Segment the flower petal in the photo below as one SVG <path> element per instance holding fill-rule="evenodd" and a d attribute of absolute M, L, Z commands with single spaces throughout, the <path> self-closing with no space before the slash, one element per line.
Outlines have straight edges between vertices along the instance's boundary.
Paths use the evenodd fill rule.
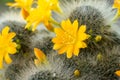
<path fill-rule="evenodd" d="M 12 47 L 8 48 L 9 55 L 10 54 L 15 54 L 17 51 L 15 47 Z"/>
<path fill-rule="evenodd" d="M 55 34 L 56 32 L 57 36 L 60 36 L 64 34 L 64 31 L 60 28 L 55 28 Z"/>
<path fill-rule="evenodd" d="M 80 48 L 86 48 L 87 46 L 85 42 L 80 42 L 82 43 L 82 47 Z"/>
<path fill-rule="evenodd" d="M 71 58 L 72 57 L 73 49 L 73 45 L 70 45 L 67 50 L 67 58 Z"/>
<path fill-rule="evenodd" d="M 115 73 L 116 75 L 120 77 L 120 70 L 117 70 Z"/>
<path fill-rule="evenodd" d="M 39 66 L 41 62 L 37 59 L 36 60 L 35 58 L 34 63 L 37 67 Z"/>
<path fill-rule="evenodd" d="M 29 29 L 32 23 L 28 22 L 25 27 L 25 29 Z"/>
<path fill-rule="evenodd" d="M 6 53 L 4 58 L 6 63 L 9 64 L 13 61 L 12 60 L 8 54 L 9 53 Z"/>
<path fill-rule="evenodd" d="M 114 0 L 113 8 L 120 8 L 120 0 Z"/>
<path fill-rule="evenodd" d="M 67 51 L 67 47 L 65 46 L 64 46 L 60 48 L 58 52 L 60 53 L 58 54 L 62 54 Z"/>
<path fill-rule="evenodd" d="M 40 21 L 36 21 L 35 23 L 34 21 L 34 24 L 32 28 L 32 31 L 35 31 L 37 27 L 40 23 Z"/>
<path fill-rule="evenodd" d="M 64 45 L 62 44 L 55 44 L 53 48 L 54 49 L 56 50 L 62 47 Z"/>
<path fill-rule="evenodd" d="M 10 54 L 14 54 L 18 51 L 16 50 L 17 44 L 13 42 L 13 43 L 10 44 L 8 48 L 9 55 Z"/>
<path fill-rule="evenodd" d="M 79 41 L 77 43 L 76 41 L 75 47 L 80 48 L 82 47 L 82 43 L 83 42 Z"/>
<path fill-rule="evenodd" d="M 84 33 L 86 30 L 86 25 L 81 25 L 78 32 L 80 35 L 80 33 Z"/>
<path fill-rule="evenodd" d="M 85 33 L 78 33 L 78 40 L 82 41 L 88 39 L 89 38 L 87 34 Z"/>
<path fill-rule="evenodd" d="M 81 50 L 77 47 L 75 47 L 74 50 L 74 55 L 78 56 L 78 55 L 80 51 Z"/>
<path fill-rule="evenodd" d="M 16 36 L 16 33 L 14 32 L 10 32 L 12 33 L 8 33 L 8 38 L 7 36 L 8 40 L 9 40 Z"/>
<path fill-rule="evenodd" d="M 76 34 L 78 29 L 78 21 L 76 19 L 73 23 L 73 28 L 74 34 Z"/>
<path fill-rule="evenodd" d="M 69 19 L 65 21 L 63 20 L 61 24 L 63 30 L 67 32 L 69 32 L 71 27 L 72 27 L 72 25 Z"/>
<path fill-rule="evenodd" d="M 65 30 L 66 30 L 66 22 L 63 20 L 61 23 L 61 27 Z"/>
<path fill-rule="evenodd" d="M 2 36 L 4 36 L 8 34 L 10 28 L 7 26 L 2 30 Z"/>
<path fill-rule="evenodd" d="M 29 16 L 29 12 L 23 8 L 21 9 L 21 13 L 24 19 L 25 19 Z"/>
<path fill-rule="evenodd" d="M 61 44 L 61 40 L 57 37 L 56 37 L 52 39 L 53 44 L 54 43 Z"/>
<path fill-rule="evenodd" d="M 3 67 L 3 55 L 0 50 L 0 69 L 4 68 Z"/>
<path fill-rule="evenodd" d="M 7 3 L 6 5 L 8 6 L 15 7 L 20 7 L 18 3 Z"/>
<path fill-rule="evenodd" d="M 43 62 L 44 62 L 45 59 L 46 61 L 46 56 L 40 49 L 36 48 L 34 48 L 34 51 L 35 55 L 37 58 L 38 59 Z"/>

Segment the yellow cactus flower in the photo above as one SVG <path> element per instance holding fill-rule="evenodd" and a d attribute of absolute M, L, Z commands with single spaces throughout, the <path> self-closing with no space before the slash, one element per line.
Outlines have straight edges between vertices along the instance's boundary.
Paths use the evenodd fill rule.
<path fill-rule="evenodd" d="M 49 6 L 49 9 L 60 12 L 61 13 L 62 12 L 59 6 L 59 4 L 58 0 L 38 0 L 38 7 L 44 7 L 42 8 L 47 9 Z"/>
<path fill-rule="evenodd" d="M 35 65 L 38 66 L 43 63 L 44 64 L 48 64 L 47 58 L 45 54 L 39 49 L 38 48 L 34 48 L 34 52 L 36 57 L 38 58 L 34 60 Z"/>
<path fill-rule="evenodd" d="M 7 64 L 9 64 L 13 61 L 12 60 L 9 55 L 10 54 L 15 54 L 16 52 L 16 47 L 17 47 L 16 43 L 12 41 L 12 38 L 14 38 L 16 34 L 13 32 L 7 33 L 9 32 L 9 28 L 7 25 L 2 31 L 0 34 L 0 69 L 4 68 L 3 67 L 3 58 Z"/>
<path fill-rule="evenodd" d="M 30 25 L 34 25 L 32 27 L 32 31 L 34 31 L 38 25 L 42 22 L 46 25 L 49 25 L 49 20 L 51 15 L 51 11 L 49 10 L 42 9 L 41 7 L 39 8 L 33 9 L 30 13 L 30 15 L 26 18 L 28 19 L 26 19 L 28 23 L 27 24 L 25 27 L 25 28 L 29 28 L 32 26 Z"/>
<path fill-rule="evenodd" d="M 120 0 L 114 0 L 113 8 L 117 8 L 118 9 L 117 13 L 114 18 L 114 20 L 119 17 L 117 16 L 120 16 Z"/>
<path fill-rule="evenodd" d="M 26 28 L 30 28 L 32 24 L 33 26 L 32 25 L 32 30 L 33 32 L 40 23 L 44 23 L 44 24 L 48 30 L 52 30 L 54 28 L 52 27 L 50 22 L 52 21 L 51 15 L 51 11 L 53 10 L 60 11 L 58 4 L 58 0 L 38 0 L 38 6 L 32 10 L 30 11 L 30 15 L 28 16 L 26 20 L 27 20 L 28 23 L 27 24 L 25 27 Z"/>
<path fill-rule="evenodd" d="M 79 52 L 80 52 L 80 48 L 86 48 L 87 46 L 85 42 L 84 41 L 89 38 L 89 35 L 85 33 L 86 29 L 86 26 L 85 25 L 81 25 L 78 29 L 78 22 L 76 19 L 73 23 L 73 24 L 69 21 L 71 20 L 65 20 L 67 21 L 62 21 L 61 26 L 63 27 L 61 28 L 55 28 L 56 37 L 52 39 L 52 42 L 55 43 L 54 47 L 52 47 L 56 50 L 58 50 L 59 54 L 63 54 L 65 51 L 67 54 L 67 58 L 71 58 L 73 54 L 77 56 L 78 56 Z"/>
<path fill-rule="evenodd" d="M 120 70 L 117 70 L 115 73 L 116 75 L 120 77 Z"/>
<path fill-rule="evenodd" d="M 15 3 L 7 3 L 8 6 L 14 7 L 21 8 L 21 12 L 24 18 L 26 19 L 27 15 L 28 16 L 32 6 L 33 2 L 33 0 L 15 0 Z"/>

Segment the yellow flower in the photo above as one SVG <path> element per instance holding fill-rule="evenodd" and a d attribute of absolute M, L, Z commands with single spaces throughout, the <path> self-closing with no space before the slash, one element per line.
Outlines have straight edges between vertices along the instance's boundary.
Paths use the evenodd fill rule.
<path fill-rule="evenodd" d="M 82 42 L 89 38 L 89 35 L 85 33 L 86 29 L 86 26 L 85 25 L 81 25 L 78 29 L 78 22 L 76 19 L 73 23 L 73 24 L 69 21 L 71 20 L 65 20 L 67 21 L 62 21 L 61 26 L 63 27 L 61 28 L 55 28 L 56 37 L 52 39 L 53 43 L 55 43 L 54 47 L 52 47 L 56 50 L 58 50 L 59 54 L 63 54 L 65 51 L 67 54 L 67 58 L 71 58 L 73 54 L 77 56 L 78 56 L 79 52 L 80 52 L 80 48 L 86 48 L 87 46 L 85 42 Z"/>
<path fill-rule="evenodd" d="M 26 19 L 27 15 L 28 16 L 32 6 L 33 2 L 33 0 L 15 0 L 15 3 L 7 3 L 8 6 L 14 7 L 21 8 L 21 12 L 24 18 Z"/>
<path fill-rule="evenodd" d="M 38 48 L 34 48 L 34 52 L 36 57 L 38 58 L 34 60 L 35 65 L 38 66 L 43 63 L 44 64 L 48 64 L 47 58 L 45 54 L 39 49 Z"/>
<path fill-rule="evenodd" d="M 51 11 L 49 10 L 42 9 L 40 6 L 39 8 L 33 9 L 30 13 L 30 15 L 26 18 L 28 19 L 26 19 L 28 23 L 26 23 L 28 24 L 24 27 L 27 28 L 31 27 L 31 24 L 32 26 L 33 24 L 32 29 L 33 32 L 36 28 L 41 22 L 45 24 L 45 25 L 49 25 L 49 20 L 51 15 Z M 48 26 L 48 28 L 49 28 L 49 27 Z"/>
<path fill-rule="evenodd" d="M 27 18 L 27 22 L 28 22 L 26 26 L 24 27 L 27 28 L 31 27 L 32 24 L 33 26 L 32 25 L 32 30 L 33 32 L 40 23 L 44 23 L 44 24 L 47 28 L 48 30 L 52 30 L 52 27 L 50 21 L 52 21 L 51 15 L 51 11 L 54 10 L 59 11 L 58 0 L 38 0 L 38 6 L 32 10 L 31 9 L 30 14 Z"/>
<path fill-rule="evenodd" d="M 47 9 L 49 6 L 49 9 L 60 12 L 62 12 L 59 6 L 58 0 L 38 0 L 38 7 L 43 7 L 41 8 Z"/>
<path fill-rule="evenodd" d="M 3 58 L 7 64 L 9 64 L 13 61 L 12 60 L 9 55 L 10 54 L 15 54 L 16 52 L 16 48 L 17 46 L 15 42 L 12 42 L 12 38 L 15 37 L 16 34 L 13 32 L 7 33 L 9 32 L 9 28 L 7 25 L 2 31 L 2 33 L 0 33 L 0 69 L 3 68 Z"/>
<path fill-rule="evenodd" d="M 114 18 L 115 21 L 118 17 L 119 15 L 120 17 L 120 0 L 114 0 L 113 8 L 117 8 L 118 10 L 117 9 L 117 13 Z"/>
<path fill-rule="evenodd" d="M 120 70 L 117 70 L 115 73 L 116 75 L 120 77 Z"/>

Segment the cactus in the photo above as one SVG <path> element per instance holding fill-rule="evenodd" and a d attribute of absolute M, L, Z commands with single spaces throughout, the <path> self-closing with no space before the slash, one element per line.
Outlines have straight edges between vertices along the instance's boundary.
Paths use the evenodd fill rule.
<path fill-rule="evenodd" d="M 60 13 L 56 11 L 59 11 L 58 5 L 56 9 L 56 6 L 57 2 L 51 1 L 53 0 L 48 1 L 52 4 L 54 4 L 54 6 L 49 6 L 49 3 L 47 3 L 51 10 L 50 10 L 52 17 L 51 15 L 50 20 L 47 16 L 46 22 L 48 20 L 48 24 L 43 20 L 42 24 L 37 24 L 34 28 L 35 30 L 32 29 L 35 24 L 31 23 L 28 29 L 23 28 L 31 21 L 27 17 L 31 16 L 31 13 L 26 8 L 22 7 L 22 11 L 24 8 L 30 15 L 24 16 L 27 18 L 23 20 L 19 13 L 18 14 L 19 10 L 13 11 L 5 14 L 5 12 L 0 18 L 0 30 L 2 33 L 2 30 L 5 26 L 9 26 L 11 32 L 15 32 L 16 34 L 15 38 L 12 40 L 16 42 L 17 46 L 17 50 L 16 54 L 12 55 L 10 55 L 13 61 L 11 64 L 7 65 L 3 62 L 4 68 L 4 69 L 0 71 L 1 77 L 0 75 L 0 79 L 5 80 L 119 80 L 120 78 L 120 74 L 115 72 L 120 70 L 120 54 L 119 49 L 120 51 L 119 22 L 119 16 L 118 14 L 116 18 L 116 15 L 119 9 L 111 7 L 115 4 L 115 0 L 59 0 L 59 8 L 60 6 L 62 12 Z M 78 28 L 81 28 L 81 25 L 86 25 L 86 30 L 83 34 L 87 35 L 88 38 L 85 39 L 84 42 L 86 46 L 79 49 L 79 51 L 78 55 L 73 55 L 69 58 L 65 56 L 69 54 L 67 53 L 67 49 L 62 53 L 60 53 L 59 49 L 54 49 L 55 44 L 57 44 L 52 40 L 55 38 L 59 38 L 54 36 L 56 35 L 59 36 L 56 30 L 59 30 L 64 28 L 65 29 L 62 23 L 62 21 L 66 22 L 66 26 L 76 25 L 75 24 L 75 20 L 77 20 L 78 24 Z M 35 53 L 34 48 L 39 48 L 42 52 Z M 55 31 L 52 30 L 47 27 L 51 27 L 52 26 L 55 30 Z M 67 21 L 65 21 L 69 19 L 71 23 L 69 24 L 68 25 Z M 39 65 L 36 65 L 36 64 L 35 60 L 39 62 Z M 62 30 L 60 31 L 64 34 L 59 35 L 62 36 L 65 35 Z M 68 36 L 68 41 L 72 40 L 71 35 L 70 40 Z M 74 29 L 77 26 L 73 26 L 73 31 Z M 69 36 L 69 30 L 68 32 L 67 36 L 68 34 Z M 67 38 L 62 37 L 62 38 L 66 39 Z M 33 8 L 36 9 L 37 7 Z M 81 44 L 83 45 L 82 41 Z M 44 0 L 45 3 L 46 0 Z M 36 3 L 33 4 L 36 5 Z M 78 37 L 79 39 L 79 34 Z M 84 37 L 83 35 L 82 38 Z M 75 43 L 71 44 L 72 45 Z"/>

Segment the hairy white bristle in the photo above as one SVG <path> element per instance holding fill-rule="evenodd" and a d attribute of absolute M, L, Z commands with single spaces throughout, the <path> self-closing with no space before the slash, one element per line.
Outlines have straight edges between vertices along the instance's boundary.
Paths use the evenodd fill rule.
<path fill-rule="evenodd" d="M 71 76 L 73 73 L 74 69 L 70 68 L 68 68 L 66 69 L 64 65 L 65 65 L 64 61 L 63 63 L 64 59 L 62 59 L 56 55 L 59 55 L 55 52 L 51 52 L 47 57 L 47 58 L 49 62 L 49 64 L 47 65 L 41 65 L 41 66 L 37 68 L 32 64 L 29 66 L 24 67 L 23 71 L 22 69 L 21 72 L 21 73 L 17 75 L 17 79 L 15 80 L 30 80 L 28 79 L 33 78 L 31 77 L 37 74 L 38 75 L 40 75 L 36 73 L 40 72 L 42 72 L 49 71 L 52 75 L 53 73 L 53 77 L 57 76 L 58 77 L 65 80 L 65 79 L 69 80 L 72 76 Z M 45 77 L 45 75 L 42 75 L 42 77 Z"/>
<path fill-rule="evenodd" d="M 0 24 L 7 21 L 13 21 L 26 23 L 22 16 L 21 15 L 19 11 L 7 11 L 3 13 L 2 13 L 0 17 Z"/>
<path fill-rule="evenodd" d="M 99 11 L 104 19 L 105 19 L 104 23 L 107 25 L 109 25 L 112 21 L 116 11 L 115 12 L 111 6 L 109 5 L 112 5 L 108 3 L 108 0 L 76 0 L 78 1 L 74 0 L 69 1 L 65 0 L 60 0 L 60 5 L 63 12 L 62 14 L 59 14 L 60 16 L 55 15 L 55 18 L 59 21 L 69 18 L 69 17 L 74 10 L 78 7 L 87 6 L 89 6 Z M 84 14 L 86 14 L 85 12 Z"/>

